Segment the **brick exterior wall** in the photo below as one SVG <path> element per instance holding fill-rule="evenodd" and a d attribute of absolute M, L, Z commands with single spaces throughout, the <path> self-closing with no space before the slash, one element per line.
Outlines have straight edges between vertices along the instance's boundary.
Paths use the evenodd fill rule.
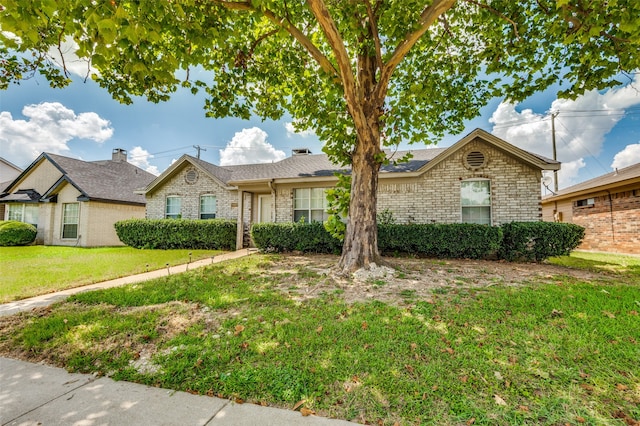
<path fill-rule="evenodd" d="M 518 160 L 476 139 L 468 144 L 418 178 L 379 179 L 378 204 L 378 211 L 391 210 L 397 223 L 461 223 L 461 181 L 476 178 L 485 178 L 491 181 L 491 199 L 492 225 L 498 225 L 515 221 L 538 221 L 542 219 L 540 179 L 541 172 L 524 164 Z M 323 184 L 301 184 L 279 185 L 276 191 L 275 222 L 287 222 L 293 220 L 293 192 L 294 188 L 313 187 L 326 187 L 331 185 Z M 465 155 L 471 151 L 482 151 L 487 159 L 486 167 L 477 171 L 469 170 L 464 163 Z"/>
<path fill-rule="evenodd" d="M 166 197 L 172 195 L 181 196 L 181 217 L 185 219 L 199 219 L 200 209 L 200 195 L 215 195 L 217 205 L 216 218 L 237 219 L 238 211 L 238 198 L 237 191 L 228 191 L 216 181 L 198 170 L 198 177 L 196 183 L 188 183 L 185 175 L 193 167 L 187 166 L 178 172 L 152 194 L 147 194 L 147 203 L 146 218 L 151 219 L 161 219 L 165 217 Z"/>
<path fill-rule="evenodd" d="M 593 206 L 577 206 L 577 199 L 573 201 L 573 223 L 585 227 L 585 237 L 579 249 L 609 252 L 640 254 L 640 187 L 639 189 L 595 196 L 581 196 L 580 199 L 594 198 Z"/>

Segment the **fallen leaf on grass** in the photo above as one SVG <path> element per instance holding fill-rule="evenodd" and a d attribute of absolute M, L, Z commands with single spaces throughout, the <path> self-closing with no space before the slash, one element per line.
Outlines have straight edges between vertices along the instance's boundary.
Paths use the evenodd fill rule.
<path fill-rule="evenodd" d="M 321 333 L 323 331 L 323 327 L 321 326 L 319 326 L 316 330 L 317 333 Z"/>
<path fill-rule="evenodd" d="M 302 408 L 300 411 L 300 412 L 302 415 L 303 416 L 315 415 L 316 414 L 315 411 L 312 410 L 307 408 Z"/>
<path fill-rule="evenodd" d="M 470 419 L 466 422 L 466 425 L 469 426 L 475 423 L 476 419 L 475 417 Z"/>
<path fill-rule="evenodd" d="M 494 396 L 494 400 L 497 405 L 506 406 L 507 406 L 507 404 L 505 400 L 501 397 L 499 395 L 495 394 Z"/>
<path fill-rule="evenodd" d="M 602 313 L 603 315 L 608 317 L 609 318 L 615 319 L 617 317 L 614 314 L 608 311 L 602 311 Z"/>
<path fill-rule="evenodd" d="M 518 410 L 525 412 L 529 412 L 529 407 L 524 405 L 520 405 L 518 408 Z"/>
<path fill-rule="evenodd" d="M 628 390 L 628 386 L 627 386 L 623 384 L 618 383 L 617 385 L 616 383 L 616 389 L 620 391 Z"/>
<path fill-rule="evenodd" d="M 579 423 L 585 423 L 586 421 L 586 419 L 580 416 L 576 416 L 576 421 Z"/>
<path fill-rule="evenodd" d="M 245 327 L 242 325 L 236 325 L 234 335 L 237 336 L 244 331 Z"/>
<path fill-rule="evenodd" d="M 296 403 L 292 409 L 294 411 L 295 411 L 300 407 L 307 401 L 305 400 L 300 400 L 300 401 Z"/>

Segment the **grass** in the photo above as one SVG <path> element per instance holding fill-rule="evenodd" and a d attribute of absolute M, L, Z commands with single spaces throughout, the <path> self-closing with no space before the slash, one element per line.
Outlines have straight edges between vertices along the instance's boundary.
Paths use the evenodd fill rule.
<path fill-rule="evenodd" d="M 56 291 L 162 268 L 167 264 L 175 265 L 189 262 L 189 252 L 193 261 L 217 254 L 220 251 L 200 250 L 140 250 L 127 247 L 83 248 L 44 246 L 29 246 L 25 247 L 0 247 L 0 303 L 4 303 Z"/>
<path fill-rule="evenodd" d="M 594 252 L 587 252 L 575 251 L 569 256 L 554 257 L 547 260 L 551 263 L 572 268 L 584 269 L 595 272 L 611 272 L 621 274 L 627 274 L 635 277 L 640 280 L 640 256 L 634 256 L 608 253 Z"/>
<path fill-rule="evenodd" d="M 632 272 L 616 272 L 615 279 L 587 282 L 566 276 L 556 278 L 553 284 L 531 283 L 517 287 L 455 288 L 433 294 L 429 300 L 419 300 L 414 293 L 400 295 L 411 298 L 411 303 L 394 305 L 375 301 L 346 304 L 337 290 L 303 302 L 276 288 L 280 280 L 291 279 L 278 269 L 279 257 L 258 255 L 136 285 L 79 294 L 45 314 L 35 313 L 0 319 L 0 352 L 46 360 L 75 371 L 96 373 L 155 386 L 290 408 L 303 407 L 318 414 L 372 424 L 544 424 L 624 424 L 640 420 L 640 316 L 640 287 Z M 313 283 L 318 274 L 301 269 L 300 273 Z M 306 282 L 300 278 L 296 284 L 303 288 Z"/>

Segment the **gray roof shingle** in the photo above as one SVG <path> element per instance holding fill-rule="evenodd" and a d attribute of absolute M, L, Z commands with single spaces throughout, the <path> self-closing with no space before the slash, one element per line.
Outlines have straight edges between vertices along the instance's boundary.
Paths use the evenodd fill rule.
<path fill-rule="evenodd" d="M 140 187 L 148 185 L 155 177 L 155 176 L 125 161 L 114 161 L 110 160 L 89 162 L 53 154 L 46 153 L 42 154 L 56 165 L 67 179 L 71 183 L 89 199 L 140 204 L 145 204 L 145 195 L 135 194 L 134 190 Z M 53 186 L 48 192 L 56 191 Z"/>

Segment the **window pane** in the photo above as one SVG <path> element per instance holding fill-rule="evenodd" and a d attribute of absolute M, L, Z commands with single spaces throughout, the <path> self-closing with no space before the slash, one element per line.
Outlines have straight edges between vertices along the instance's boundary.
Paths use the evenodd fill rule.
<path fill-rule="evenodd" d="M 308 218 L 309 214 L 308 210 L 295 210 L 294 213 L 294 221 L 296 222 L 300 221 L 301 218 L 304 218 L 304 222 L 308 222 Z"/>
<path fill-rule="evenodd" d="M 77 238 L 78 234 L 79 212 L 79 203 L 68 203 L 63 205 L 62 232 L 62 239 L 73 239 Z"/>
<path fill-rule="evenodd" d="M 170 196 L 172 197 L 167 197 L 166 202 L 166 218 L 179 218 L 181 211 L 181 197 Z"/>
<path fill-rule="evenodd" d="M 24 204 L 9 204 L 9 209 L 8 220 L 19 221 L 21 222 L 23 220 L 23 216 Z"/>
<path fill-rule="evenodd" d="M 486 180 L 480 180 L 476 181 L 467 181 L 461 182 L 461 201 L 463 206 L 490 206 L 490 181 Z"/>
<path fill-rule="evenodd" d="M 462 207 L 462 222 L 467 223 L 471 223 L 491 225 L 491 214 L 490 207 Z"/>
<path fill-rule="evenodd" d="M 24 222 L 29 223 L 37 227 L 38 222 L 38 218 L 39 206 L 37 205 L 25 205 Z"/>
<path fill-rule="evenodd" d="M 314 188 L 312 189 L 311 200 L 311 206 L 309 206 L 313 209 L 323 209 L 325 206 L 325 199 L 326 201 L 325 190 L 322 188 Z"/>
<path fill-rule="evenodd" d="M 328 214 L 322 210 L 312 210 L 311 213 L 311 221 L 324 221 L 328 216 Z"/>
<path fill-rule="evenodd" d="M 294 209 L 308 209 L 310 204 L 310 188 L 305 188 L 301 189 L 294 189 Z"/>
<path fill-rule="evenodd" d="M 210 219 L 215 218 L 216 210 L 217 207 L 216 196 L 209 195 L 205 195 L 200 197 L 200 219 Z"/>

